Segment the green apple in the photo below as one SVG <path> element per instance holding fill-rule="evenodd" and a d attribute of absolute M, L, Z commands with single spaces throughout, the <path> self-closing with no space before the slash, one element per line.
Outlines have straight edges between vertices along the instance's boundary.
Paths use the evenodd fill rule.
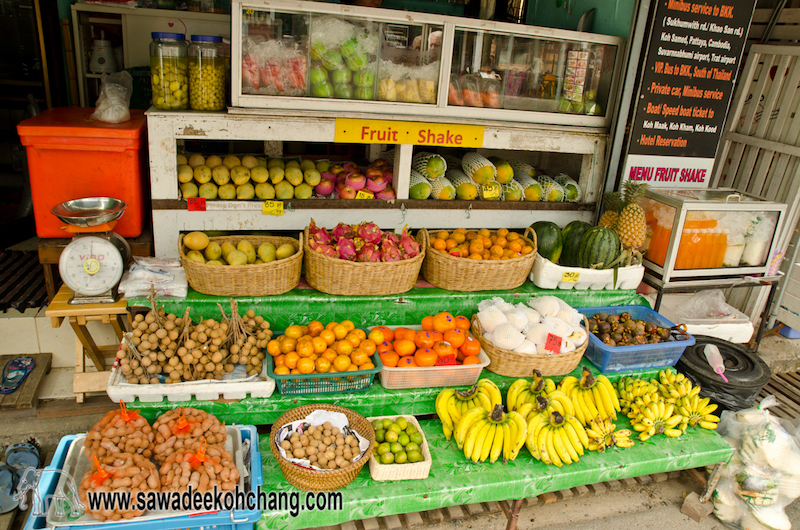
<path fill-rule="evenodd" d="M 316 85 L 328 82 L 328 75 L 326 70 L 322 66 L 316 65 L 311 68 L 309 75 L 309 79 L 312 85 Z"/>

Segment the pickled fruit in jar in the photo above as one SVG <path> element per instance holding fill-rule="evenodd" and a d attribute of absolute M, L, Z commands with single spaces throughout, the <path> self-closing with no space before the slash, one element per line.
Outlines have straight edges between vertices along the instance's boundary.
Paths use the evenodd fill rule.
<path fill-rule="evenodd" d="M 190 104 L 192 109 L 197 110 L 215 111 L 222 110 L 225 106 L 226 63 L 224 58 L 200 59 L 192 57 L 189 61 L 189 76 Z"/>
<path fill-rule="evenodd" d="M 184 110 L 188 108 L 189 98 L 189 89 L 187 71 L 188 62 L 186 58 L 154 57 L 151 60 L 152 102 L 154 107 L 161 110 Z"/>

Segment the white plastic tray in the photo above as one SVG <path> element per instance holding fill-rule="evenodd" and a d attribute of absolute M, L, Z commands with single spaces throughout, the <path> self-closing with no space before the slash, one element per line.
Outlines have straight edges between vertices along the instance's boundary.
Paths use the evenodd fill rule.
<path fill-rule="evenodd" d="M 753 324 L 746 315 L 738 311 L 724 317 L 715 318 L 685 319 L 678 316 L 675 309 L 691 298 L 692 294 L 670 294 L 664 295 L 659 311 L 664 317 L 673 322 L 686 324 L 688 333 L 695 335 L 702 335 L 714 337 L 734 343 L 743 344 L 748 343 L 752 337 L 755 329 Z"/>
<path fill-rule="evenodd" d="M 530 280 L 538 287 L 545 289 L 601 290 L 606 289 L 636 289 L 641 282 L 644 274 L 644 268 L 642 264 L 618 268 L 616 285 L 614 285 L 614 269 L 598 270 L 574 267 L 569 267 L 557 265 L 537 254 L 530 275 Z"/>

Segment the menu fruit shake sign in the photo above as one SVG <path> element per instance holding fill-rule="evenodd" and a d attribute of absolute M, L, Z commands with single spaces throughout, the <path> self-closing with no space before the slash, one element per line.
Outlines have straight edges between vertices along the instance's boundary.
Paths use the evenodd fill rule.
<path fill-rule="evenodd" d="M 756 0 L 657 0 L 649 45 L 641 77 L 624 169 L 623 178 L 646 182 L 656 188 L 706 188 L 710 181 L 716 152 L 723 129 Z"/>

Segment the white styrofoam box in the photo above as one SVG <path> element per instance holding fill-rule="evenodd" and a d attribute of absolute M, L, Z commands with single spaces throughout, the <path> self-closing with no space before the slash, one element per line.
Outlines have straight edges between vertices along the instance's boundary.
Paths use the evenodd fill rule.
<path fill-rule="evenodd" d="M 598 270 L 574 267 L 560 266 L 537 254 L 530 275 L 531 281 L 538 287 L 545 289 L 574 289 L 578 290 L 627 289 L 636 289 L 641 282 L 644 274 L 644 268 L 642 264 L 618 268 L 616 285 L 614 285 L 614 269 Z"/>
<path fill-rule="evenodd" d="M 734 343 L 743 344 L 749 342 L 754 332 L 754 326 L 746 315 L 738 311 L 726 317 L 716 318 L 688 319 L 682 318 L 677 314 L 676 309 L 689 300 L 694 295 L 690 294 L 669 294 L 663 296 L 659 312 L 666 318 L 676 324 L 685 324 L 689 334 L 710 336 Z"/>

